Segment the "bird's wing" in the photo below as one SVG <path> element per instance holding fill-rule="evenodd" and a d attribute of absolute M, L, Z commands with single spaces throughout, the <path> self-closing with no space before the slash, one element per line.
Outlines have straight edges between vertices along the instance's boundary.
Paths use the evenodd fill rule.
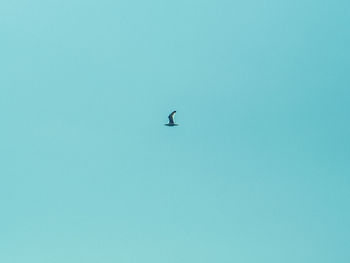
<path fill-rule="evenodd" d="M 177 111 L 173 111 L 168 117 L 169 119 L 169 123 L 174 124 L 174 116 L 176 112 Z"/>

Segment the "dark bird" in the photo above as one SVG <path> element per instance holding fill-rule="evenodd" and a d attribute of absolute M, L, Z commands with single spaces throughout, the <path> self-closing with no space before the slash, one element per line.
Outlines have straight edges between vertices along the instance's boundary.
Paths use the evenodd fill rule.
<path fill-rule="evenodd" d="M 164 125 L 169 126 L 178 126 L 178 124 L 176 124 L 174 120 L 174 116 L 176 112 L 177 111 L 173 111 L 168 117 L 169 121 L 170 122 Z"/>

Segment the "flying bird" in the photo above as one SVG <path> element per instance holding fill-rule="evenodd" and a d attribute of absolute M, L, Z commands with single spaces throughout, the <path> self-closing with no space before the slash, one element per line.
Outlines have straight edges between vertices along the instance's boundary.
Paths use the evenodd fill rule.
<path fill-rule="evenodd" d="M 178 124 L 176 124 L 174 120 L 174 116 L 176 112 L 177 111 L 173 111 L 168 117 L 169 121 L 170 122 L 164 125 L 169 126 L 178 126 Z"/>

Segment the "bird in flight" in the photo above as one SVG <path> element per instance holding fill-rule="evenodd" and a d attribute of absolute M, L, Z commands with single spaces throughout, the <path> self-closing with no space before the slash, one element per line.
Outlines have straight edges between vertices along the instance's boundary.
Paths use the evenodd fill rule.
<path fill-rule="evenodd" d="M 164 125 L 169 126 L 178 126 L 178 124 L 176 124 L 174 120 L 174 116 L 176 112 L 177 111 L 173 111 L 168 117 L 169 121 L 170 122 Z"/>

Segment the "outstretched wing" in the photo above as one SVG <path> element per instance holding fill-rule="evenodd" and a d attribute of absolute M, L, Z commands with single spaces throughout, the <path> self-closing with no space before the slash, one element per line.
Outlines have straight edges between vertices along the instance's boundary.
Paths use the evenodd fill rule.
<path fill-rule="evenodd" d="M 174 116 L 176 112 L 177 111 L 173 111 L 168 117 L 169 118 L 169 122 L 170 124 L 174 124 Z"/>

